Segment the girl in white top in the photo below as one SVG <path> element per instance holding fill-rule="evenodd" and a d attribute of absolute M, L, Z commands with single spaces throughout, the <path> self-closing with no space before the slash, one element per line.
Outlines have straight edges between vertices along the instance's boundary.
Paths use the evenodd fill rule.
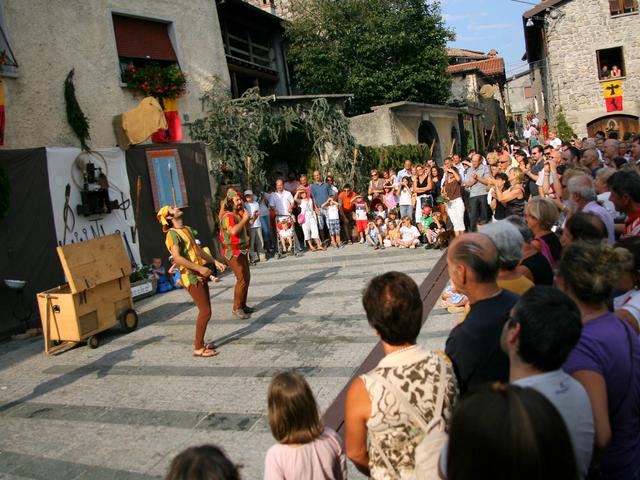
<path fill-rule="evenodd" d="M 414 204 L 413 192 L 411 186 L 411 179 L 407 177 L 403 177 L 400 185 L 396 189 L 396 193 L 399 199 L 399 204 L 400 216 L 403 217 L 407 216 L 411 218 L 413 217 L 413 202 Z"/>
<path fill-rule="evenodd" d="M 278 444 L 271 446 L 266 455 L 264 480 L 302 479 L 307 480 L 342 480 L 347 478 L 346 455 L 340 438 L 335 431 L 323 427 L 319 415 L 317 405 L 310 387 L 303 377 L 293 372 L 286 372 L 275 375 L 268 389 L 268 418 L 271 431 Z"/>
<path fill-rule="evenodd" d="M 301 212 L 298 217 L 298 221 L 301 225 L 304 234 L 304 238 L 308 245 L 309 251 L 325 250 L 320 241 L 318 226 L 315 216 L 315 211 L 313 199 L 308 198 L 306 188 L 299 188 L 296 192 L 294 199 L 300 206 Z M 316 247 L 312 246 L 315 239 Z"/>

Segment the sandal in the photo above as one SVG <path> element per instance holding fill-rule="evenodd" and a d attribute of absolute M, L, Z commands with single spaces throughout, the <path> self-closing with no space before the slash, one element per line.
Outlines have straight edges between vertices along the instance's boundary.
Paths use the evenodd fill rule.
<path fill-rule="evenodd" d="M 216 351 L 206 347 L 200 350 L 194 350 L 193 355 L 193 356 L 198 357 L 213 357 L 219 354 L 220 353 Z"/>

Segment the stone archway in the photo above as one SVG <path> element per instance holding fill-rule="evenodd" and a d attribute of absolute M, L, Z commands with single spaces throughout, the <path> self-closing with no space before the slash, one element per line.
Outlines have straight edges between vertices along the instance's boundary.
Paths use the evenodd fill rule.
<path fill-rule="evenodd" d="M 437 131 L 435 127 L 432 122 L 425 120 L 420 123 L 418 130 L 418 143 L 427 145 L 431 148 L 432 144 L 434 146 L 433 151 L 432 157 L 437 161 L 442 161 L 441 142 Z"/>
<path fill-rule="evenodd" d="M 622 115 L 619 114 L 600 117 L 592 121 L 587 124 L 588 136 L 592 138 L 594 137 L 597 131 L 603 131 L 607 136 L 611 132 L 616 132 L 619 139 L 622 139 L 626 133 L 636 134 L 640 132 L 640 123 L 637 116 L 629 115 Z"/>

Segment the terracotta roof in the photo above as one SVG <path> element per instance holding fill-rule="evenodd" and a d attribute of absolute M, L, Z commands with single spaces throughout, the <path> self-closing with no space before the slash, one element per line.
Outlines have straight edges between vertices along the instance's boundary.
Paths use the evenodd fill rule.
<path fill-rule="evenodd" d="M 458 57 L 483 58 L 481 59 L 488 58 L 486 54 L 482 52 L 464 49 L 456 48 L 447 48 L 446 51 L 448 56 L 453 57 Z"/>
<path fill-rule="evenodd" d="M 447 67 L 447 72 L 452 73 L 456 73 L 474 70 L 479 70 L 487 75 L 505 74 L 505 68 L 503 58 L 492 58 L 489 59 L 471 62 L 455 65 L 451 65 Z"/>
<path fill-rule="evenodd" d="M 529 10 L 523 13 L 523 18 L 529 18 L 540 13 L 544 14 L 547 8 L 554 7 L 561 3 L 562 3 L 568 0 L 546 0 Z"/>

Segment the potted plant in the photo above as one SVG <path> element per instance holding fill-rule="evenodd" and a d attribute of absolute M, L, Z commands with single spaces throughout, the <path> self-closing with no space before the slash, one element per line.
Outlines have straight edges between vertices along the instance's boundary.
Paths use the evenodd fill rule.
<path fill-rule="evenodd" d="M 144 265 L 130 274 L 131 290 L 133 299 L 137 300 L 151 296 L 155 294 L 157 289 L 157 282 L 151 273 L 151 267 L 147 265 Z"/>
<path fill-rule="evenodd" d="M 138 93 L 157 98 L 162 105 L 164 99 L 178 99 L 187 93 L 187 77 L 177 64 L 162 66 L 152 64 L 141 67 L 137 67 L 130 65 L 125 69 L 124 76 L 124 80 L 128 87 Z"/>

